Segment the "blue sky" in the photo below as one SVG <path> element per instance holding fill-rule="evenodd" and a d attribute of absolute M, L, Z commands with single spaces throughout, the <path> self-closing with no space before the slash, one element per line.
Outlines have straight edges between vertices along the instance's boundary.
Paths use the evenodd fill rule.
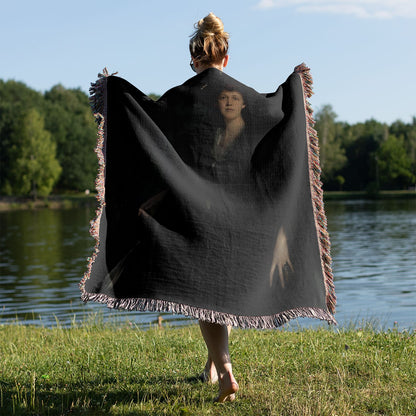
<path fill-rule="evenodd" d="M 338 115 L 338 120 L 353 123 L 373 118 L 386 123 L 399 119 L 409 123 L 416 114 L 416 82 L 414 73 L 416 69 L 416 0 L 220 0 L 206 1 L 192 0 L 120 0 L 116 1 L 76 0 L 67 1 L 51 0 L 0 0 L 0 79 L 16 79 L 41 92 L 60 82 L 67 88 L 79 87 L 86 92 L 100 70 L 105 66 L 131 82 L 144 92 L 162 93 L 173 86 L 180 84 L 193 75 L 189 66 L 188 42 L 195 22 L 211 11 L 221 17 L 230 36 L 230 62 L 225 72 L 261 92 L 274 91 L 287 77 L 296 65 L 304 61 L 312 70 L 315 95 L 310 99 L 315 110 L 325 104 L 331 104 Z"/>

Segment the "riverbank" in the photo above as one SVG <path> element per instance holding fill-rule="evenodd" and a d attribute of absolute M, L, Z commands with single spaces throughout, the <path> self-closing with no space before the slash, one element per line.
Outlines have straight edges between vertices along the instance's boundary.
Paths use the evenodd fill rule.
<path fill-rule="evenodd" d="M 35 200 L 27 197 L 7 196 L 0 196 L 0 211 L 22 210 L 48 208 L 51 209 L 68 209 L 97 203 L 95 194 L 89 194 L 79 193 L 77 194 L 71 194 L 53 195 Z M 366 192 L 354 192 L 333 191 L 324 193 L 324 199 L 328 201 L 333 200 L 369 199 L 416 199 L 416 191 L 382 191 L 376 194 L 369 194 Z"/>
<path fill-rule="evenodd" d="M 392 199 L 416 199 L 416 191 L 398 190 L 396 191 L 381 191 L 377 193 L 370 193 L 363 191 L 350 191 L 346 192 L 342 191 L 330 191 L 324 192 L 324 200 L 342 200 L 365 199 L 375 200 Z"/>
<path fill-rule="evenodd" d="M 69 209 L 87 205 L 96 204 L 96 198 L 95 194 L 76 193 L 72 194 L 52 195 L 34 200 L 28 197 L 10 196 L 0 196 L 0 211 L 24 210 L 50 208 L 51 209 Z"/>
<path fill-rule="evenodd" d="M 195 378 L 201 370 L 206 358 L 206 350 L 197 326 L 141 330 L 128 323 L 116 327 L 109 324 L 92 323 L 68 329 L 56 328 L 50 329 L 20 325 L 0 325 L 0 414 L 15 415 L 199 415 L 303 415 L 414 415 L 416 410 L 416 333 L 394 331 L 378 332 L 368 328 L 329 330 L 324 327 L 317 330 L 278 331 L 232 330 L 230 347 L 235 373 L 241 387 L 235 402 L 221 405 L 211 403 L 218 387 L 202 383 Z"/>

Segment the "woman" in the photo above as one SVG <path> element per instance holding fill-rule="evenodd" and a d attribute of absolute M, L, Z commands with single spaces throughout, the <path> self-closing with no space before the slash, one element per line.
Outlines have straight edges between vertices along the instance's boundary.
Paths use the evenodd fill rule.
<path fill-rule="evenodd" d="M 318 143 L 307 99 L 311 94 L 309 69 L 301 64 L 273 94 L 261 94 L 223 73 L 228 61 L 228 37 L 219 18 L 211 13 L 199 22 L 190 42 L 191 64 L 197 75 L 167 92 L 156 103 L 125 80 L 105 73 L 92 87 L 92 103 L 99 126 L 98 154 L 100 165 L 97 186 L 100 205 L 91 231 L 98 243 L 81 284 L 82 300 L 103 302 L 112 308 L 135 310 L 172 312 L 197 318 L 208 350 L 208 357 L 202 379 L 219 383 L 218 402 L 233 401 L 239 387 L 233 374 L 228 345 L 230 326 L 246 328 L 275 328 L 296 317 L 318 318 L 333 323 L 335 301 L 328 238 L 319 177 Z M 248 108 L 250 119 L 243 118 Z"/>
<path fill-rule="evenodd" d="M 221 402 L 234 400 L 235 394 L 239 388 L 233 374 L 228 345 L 228 338 L 232 327 L 199 320 L 200 328 L 208 350 L 208 359 L 203 373 L 202 378 L 212 383 L 219 381 L 219 394 L 216 400 Z M 191 38 L 189 46 L 191 57 L 191 66 L 195 72 L 199 74 L 209 68 L 215 68 L 221 71 L 228 65 L 228 33 L 224 31 L 224 27 L 220 18 L 211 13 L 197 23 L 197 29 Z M 217 160 L 225 151 L 241 132 L 244 127 L 244 121 L 241 115 L 241 111 L 245 107 L 242 96 L 239 92 L 223 90 L 218 98 L 218 105 L 225 122 L 225 130 L 216 136 L 214 151 Z"/>

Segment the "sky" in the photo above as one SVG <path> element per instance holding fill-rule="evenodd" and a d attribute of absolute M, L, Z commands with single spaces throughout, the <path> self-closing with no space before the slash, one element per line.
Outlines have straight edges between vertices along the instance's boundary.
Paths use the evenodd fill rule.
<path fill-rule="evenodd" d="M 192 76 L 188 46 L 194 23 L 212 11 L 223 20 L 226 31 L 230 33 L 230 58 L 226 73 L 260 92 L 273 92 L 289 76 L 295 66 L 304 61 L 311 69 L 315 94 L 310 100 L 315 111 L 327 104 L 331 105 L 338 116 L 337 120 L 352 123 L 363 122 L 372 118 L 389 124 L 399 119 L 409 124 L 416 115 L 416 43 L 416 0 L 120 0 L 116 1 L 100 0 L 0 0 L 0 79 L 21 81 L 30 87 L 42 92 L 59 83 L 68 88 L 80 88 L 87 93 L 90 84 L 104 67 L 126 79 L 144 92 L 161 94 Z"/>

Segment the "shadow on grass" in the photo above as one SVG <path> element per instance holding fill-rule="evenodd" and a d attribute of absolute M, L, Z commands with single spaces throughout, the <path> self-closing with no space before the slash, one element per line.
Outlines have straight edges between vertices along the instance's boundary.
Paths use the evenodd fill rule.
<path fill-rule="evenodd" d="M 171 411 L 171 414 L 189 414 L 186 407 L 192 401 L 193 406 L 200 406 L 203 402 L 210 402 L 209 398 L 205 401 L 199 392 L 205 384 L 197 376 L 191 377 L 171 377 L 163 376 L 141 376 L 136 381 L 130 380 L 117 380 L 113 377 L 88 381 L 84 383 L 77 383 L 61 385 L 55 385 L 41 382 L 35 386 L 12 385 L 0 382 L 1 403 L 0 408 L 0 414 L 11 415 L 75 415 L 79 414 L 88 415 L 110 415 L 112 408 L 122 408 L 115 413 L 125 415 L 149 415 L 154 414 L 151 408 L 159 412 L 161 407 Z M 198 388 L 198 394 L 193 394 L 193 387 L 199 384 Z M 139 404 L 150 410 L 141 410 L 137 408 Z"/>

